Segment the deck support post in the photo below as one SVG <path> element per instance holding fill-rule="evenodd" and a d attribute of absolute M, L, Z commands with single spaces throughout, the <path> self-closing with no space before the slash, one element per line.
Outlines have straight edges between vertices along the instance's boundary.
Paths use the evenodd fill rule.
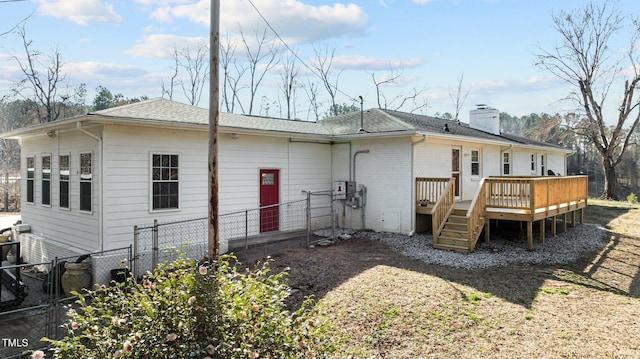
<path fill-rule="evenodd" d="M 566 233 L 567 229 L 567 213 L 563 213 L 563 233 Z"/>
<path fill-rule="evenodd" d="M 557 215 L 556 217 L 555 215 L 551 217 L 552 223 L 551 222 L 552 236 L 556 237 L 557 223 Z"/>
<path fill-rule="evenodd" d="M 581 208 L 580 211 L 580 215 L 579 219 L 581 225 L 582 224 L 584 223 L 584 208 Z"/>
<path fill-rule="evenodd" d="M 484 228 L 485 232 L 485 242 L 488 243 L 489 243 L 490 239 L 490 219 L 486 217 L 485 222 Z"/>
<path fill-rule="evenodd" d="M 571 226 L 573 229 L 576 225 L 576 212 L 575 210 L 571 212 Z"/>
<path fill-rule="evenodd" d="M 540 236 L 540 242 L 543 243 L 544 243 L 545 235 L 545 219 L 541 219 L 539 224 Z"/>
<path fill-rule="evenodd" d="M 533 245 L 532 240 L 533 235 L 532 228 L 532 221 L 527 221 L 527 246 L 528 250 L 532 250 Z"/>

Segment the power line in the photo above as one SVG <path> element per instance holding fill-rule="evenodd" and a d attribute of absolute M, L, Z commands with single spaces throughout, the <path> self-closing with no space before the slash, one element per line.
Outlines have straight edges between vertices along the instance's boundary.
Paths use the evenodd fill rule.
<path fill-rule="evenodd" d="M 324 83 L 326 82 L 329 86 L 333 87 L 335 91 L 342 94 L 353 101 L 357 101 L 354 97 L 342 91 L 336 86 L 323 80 L 320 74 L 316 73 L 316 69 L 308 65 L 286 42 L 269 22 L 253 2 L 252 0 L 248 0 L 251 5 L 267 26 L 290 52 L 292 53 L 294 57 L 298 59 L 303 65 L 307 69 Z"/>
<path fill-rule="evenodd" d="M 4 3 L 17 2 L 28 1 L 26 0 L 0 0 L 0 3 Z"/>

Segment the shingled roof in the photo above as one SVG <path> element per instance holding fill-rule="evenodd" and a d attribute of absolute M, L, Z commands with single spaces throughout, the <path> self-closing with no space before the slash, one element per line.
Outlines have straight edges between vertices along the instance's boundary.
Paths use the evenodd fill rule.
<path fill-rule="evenodd" d="M 136 120 L 141 122 L 148 121 L 160 121 L 170 123 L 179 123 L 197 125 L 209 125 L 209 110 L 160 98 L 155 98 L 150 100 L 107 109 L 90 113 L 88 117 L 102 117 L 125 118 Z M 306 134 L 330 135 L 332 131 L 323 124 L 306 121 L 281 119 L 250 115 L 244 115 L 221 112 L 218 125 L 222 128 L 280 132 Z"/>
<path fill-rule="evenodd" d="M 531 140 L 526 138 L 504 134 L 497 135 L 472 128 L 467 124 L 428 116 L 374 108 L 362 112 L 358 111 L 314 122 L 228 113 L 220 112 L 219 125 L 221 131 L 250 131 L 260 133 L 271 133 L 333 138 L 346 136 L 350 137 L 368 134 L 382 136 L 397 134 L 403 135 L 420 134 L 434 134 L 466 138 L 470 141 L 479 140 L 501 142 L 507 145 L 514 144 L 565 149 L 561 146 Z M 2 138 L 16 138 L 29 133 L 35 133 L 52 128 L 59 128 L 63 126 L 75 126 L 75 122 L 96 121 L 117 121 L 135 124 L 166 124 L 178 126 L 209 126 L 209 110 L 161 98 L 155 98 L 149 100 L 97 111 L 85 115 L 27 128 L 20 129 L 3 134 Z M 443 130 L 446 124 L 448 132 Z"/>
<path fill-rule="evenodd" d="M 468 124 L 434 117 L 391 110 L 381 109 L 370 109 L 361 113 L 355 112 L 319 121 L 327 124 L 332 130 L 334 136 L 360 133 L 360 125 L 365 132 L 372 133 L 387 133 L 405 131 L 413 131 L 417 133 L 467 137 L 472 141 L 477 139 L 502 142 L 508 144 L 515 144 L 546 147 L 563 148 L 562 146 L 533 140 L 513 135 L 505 134 L 497 135 L 470 127 Z"/>

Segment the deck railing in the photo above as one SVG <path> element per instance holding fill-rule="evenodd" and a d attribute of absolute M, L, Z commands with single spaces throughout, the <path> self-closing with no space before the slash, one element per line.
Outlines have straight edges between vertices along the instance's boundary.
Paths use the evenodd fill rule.
<path fill-rule="evenodd" d="M 439 235 L 440 232 L 445 225 L 449 216 L 454 209 L 455 199 L 455 187 L 453 179 L 448 179 L 447 185 L 445 186 L 441 196 L 437 200 L 431 211 L 432 221 L 432 230 L 434 243 L 438 243 Z"/>
<path fill-rule="evenodd" d="M 491 177 L 486 179 L 485 184 L 487 188 L 487 207 L 527 211 L 531 214 L 541 211 L 549 211 L 564 206 L 574 206 L 587 200 L 588 196 L 587 190 L 588 180 L 587 176 L 546 176 L 544 177 Z"/>
<path fill-rule="evenodd" d="M 416 178 L 416 206 L 427 206 L 435 204 L 437 201 L 443 194 L 447 186 L 450 181 L 450 178 Z"/>
<path fill-rule="evenodd" d="M 480 183 L 479 187 L 475 196 L 470 205 L 466 215 L 466 220 L 469 238 L 468 239 L 468 250 L 472 251 L 482 230 L 486 220 L 485 215 L 485 211 L 487 199 L 487 190 L 488 186 L 485 186 L 485 179 L 483 178 Z"/>

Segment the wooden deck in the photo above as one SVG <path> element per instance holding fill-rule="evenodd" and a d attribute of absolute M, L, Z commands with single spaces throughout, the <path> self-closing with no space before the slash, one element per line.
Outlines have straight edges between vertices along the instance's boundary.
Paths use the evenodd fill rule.
<path fill-rule="evenodd" d="M 472 252 L 483 229 L 485 233 L 485 242 L 490 240 L 490 220 L 505 220 L 527 222 L 527 246 L 530 251 L 533 247 L 533 222 L 540 221 L 540 239 L 543 243 L 545 234 L 544 223 L 546 218 L 552 218 L 552 234 L 556 235 L 556 216 L 562 216 L 563 230 L 566 232 L 567 216 L 571 214 L 571 223 L 575 226 L 577 213 L 581 224 L 583 220 L 583 210 L 587 205 L 587 189 L 588 181 L 586 176 L 550 176 L 546 177 L 492 177 L 482 179 L 475 197 L 470 201 L 458 202 L 454 200 L 453 180 L 441 178 L 416 178 L 416 213 L 430 215 L 434 240 L 434 247 L 462 252 Z"/>

